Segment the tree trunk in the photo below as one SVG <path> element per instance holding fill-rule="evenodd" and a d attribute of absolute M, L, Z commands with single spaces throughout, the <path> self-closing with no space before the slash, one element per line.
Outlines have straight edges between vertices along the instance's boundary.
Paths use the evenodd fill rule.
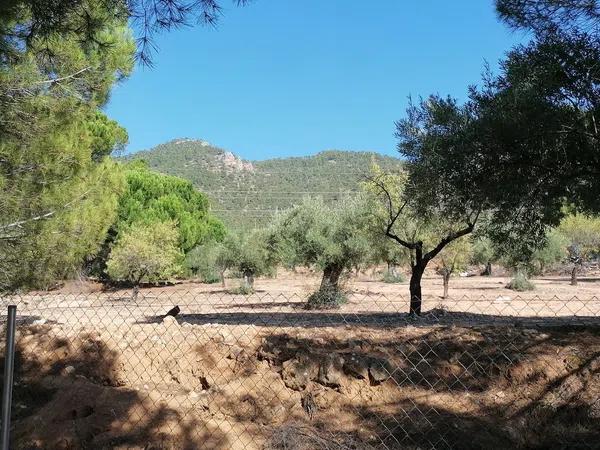
<path fill-rule="evenodd" d="M 133 287 L 132 296 L 132 301 L 135 302 L 137 301 L 139 293 L 139 285 L 137 284 Z"/>
<path fill-rule="evenodd" d="M 409 311 L 410 315 L 421 315 L 422 298 L 421 281 L 425 268 L 425 264 L 416 264 L 412 266 L 412 270 L 409 287 L 410 291 L 410 309 Z"/>
<path fill-rule="evenodd" d="M 388 276 L 396 278 L 397 276 L 398 278 L 398 271 L 397 266 L 393 263 L 388 262 L 387 265 L 387 270 Z"/>
<path fill-rule="evenodd" d="M 243 275 L 244 275 L 244 285 L 249 289 L 253 291 L 254 289 L 254 276 L 253 272 L 249 271 L 245 271 Z"/>
<path fill-rule="evenodd" d="M 225 270 L 221 270 L 220 273 L 221 283 L 223 288 L 225 289 L 226 287 L 225 274 Z"/>
<path fill-rule="evenodd" d="M 344 269 L 343 265 L 333 264 L 325 267 L 323 271 L 323 275 L 320 287 L 318 291 L 309 296 L 307 304 L 307 309 L 329 309 L 338 307 L 340 304 L 345 302 L 345 298 L 339 291 L 339 280 Z"/>
<path fill-rule="evenodd" d="M 443 275 L 443 297 L 444 299 L 448 297 L 449 284 L 450 274 L 449 272 L 445 272 Z"/>
<path fill-rule="evenodd" d="M 335 264 L 326 266 L 323 272 L 323 276 L 320 288 L 321 291 L 328 289 L 331 290 L 338 290 L 339 286 L 339 280 L 343 271 L 343 266 Z"/>
<path fill-rule="evenodd" d="M 488 261 L 485 266 L 485 268 L 483 272 L 482 273 L 483 276 L 491 276 L 492 274 L 492 266 L 491 262 Z"/>
<path fill-rule="evenodd" d="M 577 278 L 579 266 L 578 264 L 574 264 L 573 268 L 571 272 L 571 280 L 570 284 L 573 286 L 577 286 L 578 284 L 578 280 Z"/>

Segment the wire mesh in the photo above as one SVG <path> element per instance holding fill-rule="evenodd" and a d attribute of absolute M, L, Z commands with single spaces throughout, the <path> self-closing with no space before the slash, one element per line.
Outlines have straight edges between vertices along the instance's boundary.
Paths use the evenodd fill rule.
<path fill-rule="evenodd" d="M 531 448 L 600 448 L 600 298 L 544 298 L 532 295 L 424 299 L 422 316 L 408 316 L 408 297 L 353 291 L 347 304 L 336 310 L 305 310 L 306 295 L 268 292 L 240 296 L 222 290 L 142 289 L 137 297 L 124 290 L 75 294 L 42 293 L 1 298 L 3 321 L 8 303 L 18 305 L 17 348 L 12 432 L 13 448 L 139 448 L 266 449 Z M 166 314 L 177 306 L 180 313 Z"/>

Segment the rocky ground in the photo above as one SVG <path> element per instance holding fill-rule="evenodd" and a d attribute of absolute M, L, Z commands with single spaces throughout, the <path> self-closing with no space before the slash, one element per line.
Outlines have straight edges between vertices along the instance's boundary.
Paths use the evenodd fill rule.
<path fill-rule="evenodd" d="M 169 317 L 160 322 L 108 328 L 102 327 L 74 328 L 58 324 L 24 325 L 19 328 L 13 429 L 14 449 L 134 448 L 139 449 L 204 448 L 215 449 L 412 448 L 570 448 L 583 441 L 596 446 L 600 440 L 600 329 L 591 327 L 456 326 L 415 323 L 397 327 L 334 326 L 330 327 L 259 327 L 251 325 L 192 324 Z"/>

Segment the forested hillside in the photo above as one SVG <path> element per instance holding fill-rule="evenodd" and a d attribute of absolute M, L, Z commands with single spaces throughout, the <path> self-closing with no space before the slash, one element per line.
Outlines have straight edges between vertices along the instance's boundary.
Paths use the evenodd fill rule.
<path fill-rule="evenodd" d="M 213 146 L 203 140 L 178 139 L 126 157 L 126 159 L 144 159 L 150 167 L 163 173 L 180 176 L 189 180 L 212 200 L 214 212 L 232 226 L 261 224 L 265 222 L 278 210 L 284 209 L 298 203 L 306 196 L 320 196 L 327 202 L 335 201 L 358 189 L 358 183 L 374 163 L 385 169 L 391 169 L 401 164 L 398 159 L 372 152 L 324 151 L 312 156 L 281 158 L 259 161 L 244 161 L 228 151 Z"/>

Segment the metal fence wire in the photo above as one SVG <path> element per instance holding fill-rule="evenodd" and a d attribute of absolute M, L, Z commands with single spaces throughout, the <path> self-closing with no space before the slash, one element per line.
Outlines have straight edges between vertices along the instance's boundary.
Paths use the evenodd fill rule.
<path fill-rule="evenodd" d="M 249 449 L 600 448 L 600 298 L 543 298 L 531 296 L 468 297 L 426 300 L 421 317 L 408 316 L 408 297 L 355 292 L 340 310 L 310 311 L 303 308 L 306 295 L 256 293 L 236 296 L 225 291 L 143 289 L 135 300 L 126 291 L 100 292 L 74 295 L 46 293 L 1 298 L 4 337 L 7 305 L 16 303 L 18 310 L 11 439 L 14 449 Z"/>

